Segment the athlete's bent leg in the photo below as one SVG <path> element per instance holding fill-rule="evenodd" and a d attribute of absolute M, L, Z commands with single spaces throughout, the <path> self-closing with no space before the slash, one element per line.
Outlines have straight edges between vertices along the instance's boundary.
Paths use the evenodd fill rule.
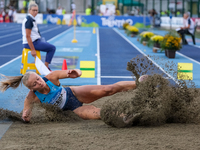
<path fill-rule="evenodd" d="M 136 88 L 136 84 L 135 81 L 121 81 L 111 85 L 90 85 L 74 87 L 70 87 L 72 90 L 74 94 L 79 101 L 83 103 L 90 103 L 96 100 L 105 96 L 109 96 L 114 94 L 118 92 L 126 91 L 131 89 L 135 89 Z"/>
<path fill-rule="evenodd" d="M 89 105 L 85 105 L 80 107 L 79 107 L 76 109 L 72 111 L 77 114 L 77 115 L 83 119 L 88 120 L 94 120 L 102 118 L 100 116 L 100 108 L 96 108 L 95 106 Z"/>

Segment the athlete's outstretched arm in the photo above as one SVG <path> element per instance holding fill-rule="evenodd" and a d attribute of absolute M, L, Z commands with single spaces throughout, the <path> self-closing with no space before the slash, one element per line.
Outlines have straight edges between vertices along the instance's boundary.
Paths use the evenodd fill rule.
<path fill-rule="evenodd" d="M 22 118 L 25 122 L 29 122 L 31 118 L 33 105 L 36 101 L 37 102 L 39 103 L 40 101 L 35 95 L 32 91 L 30 91 L 25 99 L 24 103 L 24 107 L 22 115 Z"/>
<path fill-rule="evenodd" d="M 60 84 L 59 79 L 70 78 L 76 78 L 81 76 L 82 74 L 81 70 L 77 69 L 73 69 L 69 70 L 57 70 L 52 72 L 45 77 L 48 79 L 56 85 L 59 85 Z"/>

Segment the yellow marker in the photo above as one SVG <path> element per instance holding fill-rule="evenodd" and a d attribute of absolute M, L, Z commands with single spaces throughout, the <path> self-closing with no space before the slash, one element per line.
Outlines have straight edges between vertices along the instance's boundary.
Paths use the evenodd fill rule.
<path fill-rule="evenodd" d="M 193 80 L 193 64 L 191 63 L 178 63 L 178 71 L 177 76 L 179 80 Z"/>
<path fill-rule="evenodd" d="M 66 25 L 66 20 L 64 18 L 62 21 L 62 25 Z"/>
<path fill-rule="evenodd" d="M 57 25 L 60 25 L 61 23 L 61 19 L 58 18 L 57 23 Z"/>
<path fill-rule="evenodd" d="M 75 39 L 74 39 L 70 42 L 75 43 L 79 42 Z"/>
<path fill-rule="evenodd" d="M 77 22 L 75 18 L 73 21 L 73 25 L 76 26 L 77 24 Z"/>
<path fill-rule="evenodd" d="M 93 30 L 93 34 L 97 33 L 96 32 L 94 27 Z"/>
<path fill-rule="evenodd" d="M 80 69 L 82 72 L 81 78 L 95 78 L 95 61 L 80 61 Z"/>

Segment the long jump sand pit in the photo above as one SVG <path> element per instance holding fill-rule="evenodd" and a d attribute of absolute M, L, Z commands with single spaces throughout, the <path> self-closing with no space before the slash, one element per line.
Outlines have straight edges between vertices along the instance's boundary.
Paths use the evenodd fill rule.
<path fill-rule="evenodd" d="M 164 124 L 157 126 L 135 126 L 128 128 L 117 128 L 107 125 L 101 120 L 83 120 L 79 118 L 72 113 L 71 116 L 71 120 L 64 122 L 58 122 L 32 123 L 26 124 L 19 121 L 14 122 L 7 132 L 5 134 L 0 141 L 0 150 L 13 150 L 11 149 L 20 150 L 33 149 L 37 150 L 42 149 L 57 150 L 55 149 L 68 150 L 88 150 L 92 149 L 103 150 L 134 150 L 152 150 L 156 149 L 163 150 L 169 149 L 170 150 L 198 150 L 200 147 L 200 124 L 196 124 L 192 123 L 188 124 L 175 123 L 169 124 Z M 113 97 L 102 98 L 101 100 L 94 102 L 93 105 L 100 107 L 109 99 Z"/>

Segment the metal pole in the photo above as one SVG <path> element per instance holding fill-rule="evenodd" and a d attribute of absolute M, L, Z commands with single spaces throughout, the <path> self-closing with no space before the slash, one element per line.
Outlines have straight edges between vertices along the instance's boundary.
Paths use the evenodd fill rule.
<path fill-rule="evenodd" d="M 147 11 L 148 1 L 146 0 L 145 2 L 145 6 L 144 10 L 143 21 L 144 27 L 146 30 L 146 20 L 148 11 L 147 13 Z"/>
<path fill-rule="evenodd" d="M 117 7 L 119 10 L 119 0 L 117 2 Z"/>
<path fill-rule="evenodd" d="M 46 0 L 46 10 L 48 14 L 49 12 L 48 9 L 49 11 L 48 6 L 48 0 Z"/>
<path fill-rule="evenodd" d="M 91 5 L 92 3 L 91 13 L 92 11 L 91 15 L 94 15 L 94 0 L 92 0 L 92 1 Z"/>
<path fill-rule="evenodd" d="M 175 16 L 177 16 L 177 0 L 175 0 Z"/>
<path fill-rule="evenodd" d="M 70 11 L 72 14 L 72 5 L 71 7 L 72 3 L 72 0 L 70 0 Z"/>
<path fill-rule="evenodd" d="M 169 17 L 169 0 L 167 2 L 167 14 Z"/>
<path fill-rule="evenodd" d="M 192 17 L 192 0 L 190 0 L 190 17 Z"/>
<path fill-rule="evenodd" d="M 182 0 L 182 17 L 184 14 L 185 10 L 185 6 L 184 3 L 185 5 L 185 0 Z"/>
<path fill-rule="evenodd" d="M 122 0 L 122 16 L 124 13 L 124 0 Z"/>
<path fill-rule="evenodd" d="M 139 4 L 139 8 L 140 14 L 143 10 L 141 12 L 141 5 L 140 7 L 141 0 L 137 1 L 139 2 L 138 6 Z M 139 13 L 138 14 L 139 16 Z"/>
<path fill-rule="evenodd" d="M 198 19 L 200 16 L 199 8 L 200 2 L 200 0 L 198 0 L 197 5 L 197 9 Z"/>
<path fill-rule="evenodd" d="M 17 1 L 17 13 L 19 9 L 19 1 Z"/>
<path fill-rule="evenodd" d="M 153 0 L 153 10 L 155 7 L 155 0 Z"/>
<path fill-rule="evenodd" d="M 146 6 L 145 4 L 145 9 L 144 7 L 145 11 L 144 9 L 143 19 L 143 23 L 145 30 L 146 28 Z"/>
<path fill-rule="evenodd" d="M 148 1 L 146 0 L 145 5 L 146 3 L 146 13 L 148 13 L 147 9 L 148 11 Z"/>
<path fill-rule="evenodd" d="M 7 0 L 5 0 L 4 7 L 5 10 L 7 5 Z"/>
<path fill-rule="evenodd" d="M 131 0 L 131 1 L 131 10 L 130 10 L 132 13 L 133 1 Z"/>
<path fill-rule="evenodd" d="M 86 9 L 86 1 L 84 0 L 84 13 Z M 88 7 L 88 6 L 87 5 L 87 7 Z"/>
<path fill-rule="evenodd" d="M 162 16 L 162 0 L 160 0 L 160 16 Z"/>
<path fill-rule="evenodd" d="M 144 16 L 144 5 L 142 5 L 142 11 L 141 11 Z"/>

